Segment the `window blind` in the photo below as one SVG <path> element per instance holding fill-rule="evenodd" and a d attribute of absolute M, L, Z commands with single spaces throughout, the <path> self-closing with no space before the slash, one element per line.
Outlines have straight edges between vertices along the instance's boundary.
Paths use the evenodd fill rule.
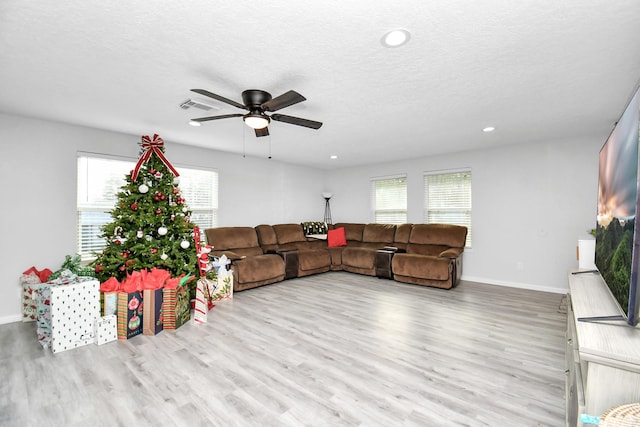
<path fill-rule="evenodd" d="M 425 193 L 424 198 L 425 203 L 424 208 L 424 223 L 442 223 L 466 226 L 468 230 L 466 243 L 465 247 L 471 247 L 472 241 L 472 194 L 471 179 L 472 175 L 470 170 L 442 173 L 429 173 L 424 175 L 424 189 Z"/>
<path fill-rule="evenodd" d="M 398 176 L 396 177 L 376 178 L 372 179 L 372 203 L 374 214 L 374 223 L 399 224 L 407 222 L 407 181 L 406 176 Z"/>

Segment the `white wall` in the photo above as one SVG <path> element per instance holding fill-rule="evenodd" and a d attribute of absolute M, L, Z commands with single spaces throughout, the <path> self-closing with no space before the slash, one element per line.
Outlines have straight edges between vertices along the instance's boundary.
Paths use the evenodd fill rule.
<path fill-rule="evenodd" d="M 322 171 L 290 165 L 272 160 L 247 157 L 191 147 L 166 140 L 166 155 L 175 166 L 188 165 L 215 168 L 220 172 L 219 226 L 270 224 L 322 219 L 324 211 L 323 191 L 332 191 L 331 207 L 333 222 L 371 222 L 369 178 L 404 173 L 408 176 L 408 221 L 422 223 L 423 172 L 471 167 L 473 175 L 473 249 L 465 251 L 463 279 L 560 292 L 566 291 L 566 271 L 577 266 L 575 250 L 578 239 L 595 225 L 598 151 L 603 141 L 584 139 L 488 149 L 356 168 Z M 4 183 L 3 202 L 0 211 L 0 255 L 2 262 L 0 273 L 0 323 L 19 320 L 21 310 L 18 277 L 29 266 L 59 268 L 66 255 L 76 253 L 76 155 L 78 151 L 102 153 L 137 158 L 139 135 L 127 135 L 0 114 L 0 182 Z"/>
<path fill-rule="evenodd" d="M 3 184 L 2 201 L 0 212 L 0 255 L 2 262 L 0 273 L 0 324 L 21 319 L 21 299 L 19 280 L 20 273 L 33 265 L 40 269 L 47 267 L 56 271 L 67 256 L 76 253 L 76 156 L 78 151 L 100 153 L 137 158 L 140 135 L 129 135 L 0 114 L 0 180 Z M 179 165 L 190 165 L 217 169 L 220 175 L 219 188 L 219 226 L 243 225 L 252 226 L 262 223 L 279 223 L 322 220 L 324 212 L 323 188 L 321 171 L 286 164 L 273 160 L 253 158 L 191 147 L 165 140 L 167 158 L 179 169 Z M 154 131 L 141 130 L 141 134 L 148 134 Z"/>
<path fill-rule="evenodd" d="M 590 139 L 510 146 L 376 165 L 332 171 L 326 174 L 325 187 L 334 193 L 331 203 L 334 222 L 360 222 L 373 220 L 370 205 L 370 177 L 407 173 L 408 187 L 408 222 L 423 223 L 423 174 L 427 171 L 467 168 L 472 170 L 473 248 L 465 252 L 463 260 L 463 279 L 488 283 L 559 292 L 567 291 L 567 269 L 577 268 L 576 247 L 578 238 L 586 236 L 588 230 L 595 227 L 598 153 L 603 141 Z"/>

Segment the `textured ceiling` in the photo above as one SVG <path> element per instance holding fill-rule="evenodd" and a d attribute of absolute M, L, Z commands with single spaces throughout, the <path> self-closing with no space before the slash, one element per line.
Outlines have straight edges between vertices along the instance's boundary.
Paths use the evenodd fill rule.
<path fill-rule="evenodd" d="M 604 141 L 640 79 L 640 1 L 636 0 L 490 0 L 326 1 L 322 2 L 268 1 L 178 1 L 2 0 L 0 7 L 0 112 L 75 124 L 137 135 L 157 133 L 168 141 L 257 156 L 272 158 L 287 162 L 321 168 L 342 167 L 502 145 L 597 135 Z M 240 102 L 243 89 L 263 89 L 276 96 L 293 88 L 308 100 L 278 112 L 324 122 L 319 131 L 272 121 L 269 137 L 257 138 L 239 117 L 209 122 L 197 129 L 186 124 L 190 118 L 243 111 L 209 99 L 219 110 L 209 113 L 197 109 L 183 110 L 177 106 L 189 98 L 206 99 L 188 90 L 199 87 Z M 385 32 L 398 26 L 411 31 L 411 42 L 399 48 L 384 48 L 379 41 Z M 489 124 L 498 128 L 493 134 L 480 131 Z"/>

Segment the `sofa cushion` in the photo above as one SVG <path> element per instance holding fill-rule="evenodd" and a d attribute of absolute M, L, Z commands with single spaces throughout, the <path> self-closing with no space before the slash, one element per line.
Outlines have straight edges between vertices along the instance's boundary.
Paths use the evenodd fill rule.
<path fill-rule="evenodd" d="M 278 224 L 273 226 L 273 228 L 277 237 L 278 244 L 285 244 L 295 242 L 306 241 L 301 224 Z"/>
<path fill-rule="evenodd" d="M 395 275 L 424 279 L 441 280 L 446 280 L 449 278 L 451 269 L 451 261 L 447 258 L 440 258 L 415 254 L 401 253 L 395 254 L 392 260 L 392 270 Z"/>
<path fill-rule="evenodd" d="M 406 252 L 409 253 L 421 255 L 425 255 L 437 257 L 443 252 L 450 248 L 447 246 L 439 245 L 421 244 L 417 244 L 409 243 L 406 248 Z"/>
<path fill-rule="evenodd" d="M 407 244 L 409 241 L 410 235 L 412 228 L 412 224 L 400 224 L 396 226 L 396 230 L 394 238 L 394 243 L 402 243 Z"/>
<path fill-rule="evenodd" d="M 375 267 L 375 258 L 376 250 L 374 249 L 358 247 L 350 247 L 348 246 L 342 250 L 342 261 L 343 265 L 365 269 L 371 269 Z"/>
<path fill-rule="evenodd" d="M 259 245 L 263 247 L 273 245 L 277 245 L 277 237 L 273 228 L 271 225 L 262 224 L 255 227 L 258 239 Z"/>
<path fill-rule="evenodd" d="M 277 278 L 281 276 L 284 277 L 285 268 L 283 259 L 279 255 L 273 254 L 264 254 L 266 255 L 254 256 L 245 258 L 234 263 L 233 267 L 236 271 L 237 275 L 236 276 L 240 283 L 250 283 L 267 279 Z"/>
<path fill-rule="evenodd" d="M 299 267 L 302 271 L 319 269 L 331 266 L 331 260 L 329 252 L 326 248 L 324 249 L 312 249 L 300 251 L 298 252 L 299 262 Z"/>
<path fill-rule="evenodd" d="M 396 226 L 392 224 L 380 224 L 373 223 L 364 225 L 362 240 L 363 242 L 378 243 L 392 243 L 394 239 L 396 231 Z"/>
<path fill-rule="evenodd" d="M 216 228 L 210 228 L 205 230 L 205 234 L 207 239 L 207 243 L 213 246 L 216 251 L 232 250 L 238 252 L 234 250 L 241 248 L 259 248 L 258 240 L 256 230 L 252 227 L 220 227 Z"/>
<path fill-rule="evenodd" d="M 335 228 L 343 227 L 345 229 L 345 233 L 347 241 L 362 241 L 363 232 L 365 224 L 355 223 L 335 223 Z"/>
<path fill-rule="evenodd" d="M 467 227 L 448 224 L 414 224 L 412 228 L 409 240 L 409 243 L 441 245 L 451 247 L 464 247 L 467 233 Z"/>
<path fill-rule="evenodd" d="M 328 230 L 327 235 L 327 241 L 328 247 L 335 247 L 346 246 L 347 242 L 346 241 L 345 228 L 341 227 L 333 230 Z"/>

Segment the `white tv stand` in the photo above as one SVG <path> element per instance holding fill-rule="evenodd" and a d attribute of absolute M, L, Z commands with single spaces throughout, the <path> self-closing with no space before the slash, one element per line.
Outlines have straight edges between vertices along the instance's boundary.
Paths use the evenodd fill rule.
<path fill-rule="evenodd" d="M 566 391 L 566 417 L 568 426 L 583 426 L 579 419 L 581 413 L 600 417 L 607 409 L 626 403 L 640 402 L 640 327 L 633 328 L 620 321 L 613 321 L 592 323 L 576 320 L 583 317 L 605 316 L 622 314 L 606 285 L 598 273 L 573 274 L 569 273 L 569 297 L 567 326 L 566 363 L 567 374 Z"/>

